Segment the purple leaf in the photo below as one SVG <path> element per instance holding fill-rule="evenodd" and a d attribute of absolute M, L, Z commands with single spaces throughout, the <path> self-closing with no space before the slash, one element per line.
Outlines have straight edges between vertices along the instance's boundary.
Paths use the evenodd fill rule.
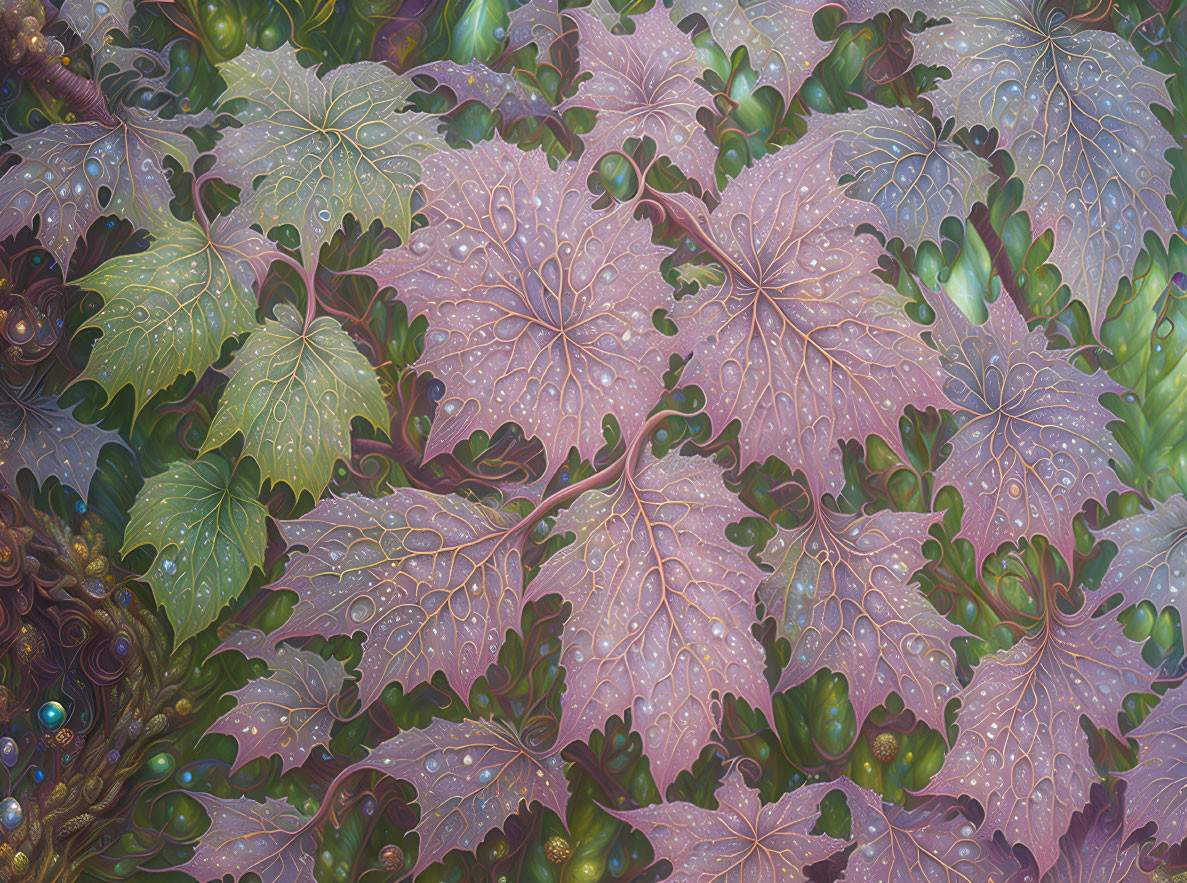
<path fill-rule="evenodd" d="M 1151 821 L 1157 823 L 1158 842 L 1176 844 L 1187 838 L 1187 700 L 1187 691 L 1180 687 L 1167 693 L 1159 704 L 1139 726 L 1128 734 L 1129 738 L 1137 740 L 1140 747 L 1138 764 L 1132 769 L 1116 775 L 1128 783 L 1126 833 L 1131 832 Z"/>
<path fill-rule="evenodd" d="M 561 660 L 567 675 L 558 745 L 585 739 L 611 716 L 632 710 L 632 726 L 640 733 L 660 793 L 695 760 L 716 727 L 714 694 L 734 693 L 771 717 L 769 689 L 763 675 L 764 653 L 750 631 L 755 620 L 753 598 L 761 573 L 745 553 L 726 539 L 725 529 L 748 512 L 722 484 L 721 470 L 708 461 L 671 455 L 660 461 L 647 455 L 642 466 L 631 468 L 610 488 L 587 492 L 557 518 L 556 532 L 575 531 L 578 540 L 549 558 L 527 588 L 528 601 L 555 592 L 574 602 L 563 639 Z"/>
<path fill-rule="evenodd" d="M 324 659 L 317 654 L 281 645 L 264 656 L 271 672 L 268 676 L 250 681 L 243 689 L 229 693 L 237 699 L 236 706 L 213 723 L 208 731 L 232 736 L 237 740 L 239 749 L 232 773 L 254 759 L 279 754 L 282 762 L 282 773 L 302 764 L 313 747 L 319 744 L 328 744 L 332 725 L 337 718 L 333 706 L 346 678 L 346 672 L 342 663 L 335 659 Z"/>
<path fill-rule="evenodd" d="M 1075 543 L 1072 520 L 1090 498 L 1103 502 L 1110 492 L 1123 490 L 1109 462 L 1123 455 L 1107 427 L 1115 417 L 1098 401 L 1103 394 L 1124 391 L 1101 370 L 1089 375 L 1071 365 L 1064 354 L 1046 351 L 1046 339 L 1041 331 L 1029 332 L 1019 312 L 1004 295 L 988 307 L 989 319 L 983 326 L 974 325 L 943 292 L 930 298 L 938 314 L 934 333 L 949 379 L 944 386 L 959 428 L 951 442 L 952 451 L 936 472 L 936 487 L 950 484 L 961 492 L 965 505 L 961 532 L 975 547 L 978 564 L 1002 544 L 1037 535 L 1046 536 L 1067 562 L 1071 562 Z"/>
<path fill-rule="evenodd" d="M 838 515 L 818 504 L 813 520 L 793 531 L 781 529 L 763 558 L 775 571 L 760 585 L 759 594 L 768 614 L 776 619 L 780 634 L 792 643 L 791 659 L 776 689 L 782 690 L 801 683 L 823 667 L 845 675 L 858 724 L 893 692 L 898 694 L 906 706 L 933 729 L 944 732 L 944 707 L 959 691 L 951 640 L 968 634 L 939 614 L 909 581 L 925 562 L 920 546 L 940 515 L 891 512 L 854 516 Z"/>
<path fill-rule="evenodd" d="M 846 779 L 831 783 L 847 795 L 856 847 L 849 857 L 844 876 L 845 883 L 982 883 L 1004 883 L 1019 866 L 1009 851 L 994 844 L 991 830 L 984 826 L 978 827 L 958 807 L 937 799 L 909 811 L 900 805 L 884 803 L 881 796 Z"/>
<path fill-rule="evenodd" d="M 131 36 L 131 20 L 136 8 L 133 0 L 64 0 L 58 11 L 58 17 L 66 22 L 82 41 L 89 44 L 93 51 L 98 51 L 109 41 L 105 39 L 110 31 L 117 30 Z"/>
<path fill-rule="evenodd" d="M 830 166 L 831 143 L 810 136 L 744 170 L 706 219 L 702 203 L 680 197 L 676 211 L 726 261 L 726 284 L 680 301 L 671 318 L 702 340 L 681 381 L 702 387 L 715 431 L 721 431 L 734 419 L 740 420 L 741 466 L 774 455 L 810 475 L 816 493 L 838 492 L 844 483 L 838 440 L 877 434 L 901 451 L 898 422 L 905 404 L 925 407 L 943 402 L 939 358 L 921 339 L 922 327 L 911 322 L 903 311 L 904 298 L 872 273 L 883 250 L 872 236 L 854 237 L 855 226 L 880 223 L 881 214 L 871 205 L 848 197 L 837 187 Z"/>
<path fill-rule="evenodd" d="M 970 795 L 984 805 L 986 831 L 1001 830 L 1010 844 L 1024 844 L 1034 856 L 1040 872 L 1045 874 L 1059 860 L 1058 838 L 1065 832 L 1073 814 L 1088 802 L 1090 785 L 1099 780 L 1081 724 L 1081 717 L 1121 737 L 1117 716 L 1128 693 L 1148 692 L 1155 674 L 1141 657 L 1141 644 L 1127 639 L 1114 616 L 1092 619 L 1088 607 L 1073 615 L 1053 614 L 1039 633 L 981 661 L 963 695 L 963 705 L 956 719 L 960 732 L 938 773 L 921 793 L 929 795 Z"/>
<path fill-rule="evenodd" d="M 538 802 L 564 819 L 568 798 L 563 762 L 556 751 L 538 751 L 526 746 L 518 734 L 502 723 L 486 720 L 455 722 L 436 719 L 425 729 L 407 730 L 379 745 L 365 758 L 343 771 L 340 779 L 360 770 L 374 770 L 393 778 L 407 781 L 416 786 L 421 813 L 416 829 L 420 843 L 412 877 L 454 849 L 475 850 L 489 830 L 499 826 L 523 804 Z"/>
<path fill-rule="evenodd" d="M 570 162 L 553 171 L 542 151 L 529 153 L 496 140 L 469 150 L 438 154 L 425 163 L 428 227 L 413 234 L 409 246 L 388 251 L 362 270 L 384 286 L 394 286 L 412 314 L 428 315 L 424 354 L 417 367 L 431 372 L 446 385 L 425 450 L 426 459 L 447 451 L 479 429 L 491 433 L 510 420 L 543 442 L 549 470 L 555 470 L 575 446 L 582 458 L 591 458 L 602 444 L 604 416 L 614 414 L 626 437 L 632 437 L 663 390 L 670 355 L 686 350 L 679 337 L 669 338 L 653 326 L 652 312 L 674 306 L 673 292 L 658 269 L 668 250 L 651 243 L 651 225 L 632 218 L 629 205 L 612 212 L 595 211 L 583 178 Z"/>
<path fill-rule="evenodd" d="M 201 837 L 193 857 L 187 862 L 172 869 L 188 874 L 200 882 L 220 880 L 229 873 L 235 881 L 250 873 L 256 874 L 262 883 L 316 883 L 313 873 L 314 860 L 299 841 L 311 819 L 302 815 L 283 801 L 269 798 L 262 804 L 248 798 L 227 799 L 200 792 L 187 792 L 188 796 L 200 802 L 212 821 L 210 827 Z"/>
<path fill-rule="evenodd" d="M 664 803 L 627 811 L 605 810 L 611 815 L 644 832 L 652 843 L 657 859 L 668 859 L 674 870 L 667 883 L 794 883 L 805 879 L 803 867 L 823 860 L 847 846 L 846 841 L 811 832 L 819 816 L 818 804 L 836 784 L 824 783 L 804 786 L 782 795 L 776 802 L 762 806 L 758 791 L 747 786 L 737 765 L 733 766 L 715 796 L 719 807 L 713 811 L 686 802 Z"/>
<path fill-rule="evenodd" d="M 1130 827 L 1127 810 L 1139 806 L 1133 795 L 1122 788 L 1115 789 L 1111 795 L 1107 794 L 1104 787 L 1098 784 L 1092 787 L 1092 802 L 1083 810 L 1073 816 L 1069 829 L 1060 839 L 1060 857 L 1052 871 L 1043 878 L 1043 883 L 1147 883 L 1158 878 L 1143 872 L 1140 865 L 1140 843 L 1123 848 Z"/>
<path fill-rule="evenodd" d="M 518 544 L 510 534 L 513 524 L 498 512 L 462 499 L 411 489 L 399 489 L 389 496 L 375 500 L 358 495 L 327 499 L 302 518 L 282 523 L 282 532 L 290 547 L 303 546 L 307 551 L 293 556 L 283 578 L 271 588 L 293 589 L 300 598 L 290 619 L 268 637 L 273 644 L 296 636 L 364 633 L 366 638 L 360 663 L 360 699 L 365 709 L 394 680 L 408 689 L 442 670 L 453 689 L 465 698 L 475 680 L 494 662 L 507 631 L 519 629 L 521 576 Z"/>
<path fill-rule="evenodd" d="M 0 381 L 0 471 L 11 490 L 17 489 L 17 476 L 23 468 L 31 472 L 40 486 L 51 476 L 77 491 L 83 499 L 87 498 L 91 481 L 98 467 L 100 450 L 107 444 L 125 445 L 118 433 L 92 424 L 83 424 L 73 417 L 73 408 L 61 410 L 53 396 L 39 394 L 28 386 L 18 391 Z"/>
<path fill-rule="evenodd" d="M 597 111 L 597 123 L 592 131 L 583 136 L 587 148 L 582 163 L 591 168 L 605 153 L 621 150 L 626 139 L 649 137 L 655 141 L 658 155 L 668 156 L 686 175 L 699 181 L 706 190 L 716 190 L 715 165 L 719 149 L 696 118 L 699 109 L 712 107 L 712 94 L 695 82 L 706 68 L 690 38 L 673 24 L 667 9 L 661 4 L 644 14 L 632 18 L 634 33 L 614 37 L 595 15 L 583 9 L 568 10 L 579 27 L 581 70 L 593 77 L 581 82 L 577 94 L 560 105 L 562 110 L 579 107 Z"/>
<path fill-rule="evenodd" d="M 1184 587 L 1183 574 L 1187 569 L 1187 507 L 1187 497 L 1178 495 L 1164 502 L 1155 500 L 1151 509 L 1116 523 L 1096 533 L 1096 539 L 1110 541 L 1118 547 L 1118 552 L 1102 580 L 1097 596 L 1103 601 L 1118 593 L 1123 596 L 1122 607 L 1149 600 L 1158 611 L 1172 605 L 1183 617 L 1187 617 L 1187 596 L 1180 597 Z"/>
<path fill-rule="evenodd" d="M 513 52 L 533 42 L 537 45 L 538 58 L 542 63 L 547 61 L 552 43 L 572 27 L 566 27 L 557 0 L 527 0 L 529 1 L 509 12 L 510 25 L 507 32 L 508 52 Z M 595 15 L 608 30 L 621 22 L 621 16 L 607 0 L 594 0 L 582 10 Z M 567 8 L 563 14 L 568 15 L 573 11 Z"/>
<path fill-rule="evenodd" d="M 512 74 L 495 71 L 478 61 L 473 60 L 464 65 L 446 59 L 423 64 L 407 72 L 409 76 L 426 75 L 453 92 L 459 105 L 468 101 L 476 101 L 502 114 L 505 125 L 509 126 L 525 118 L 534 117 L 561 120 L 557 110 L 551 106 L 541 93 L 532 89 Z"/>
<path fill-rule="evenodd" d="M 961 0 L 955 3 L 933 3 L 936 13 L 952 20 L 950 24 L 930 28 L 913 37 L 916 64 L 946 66 L 953 74 L 928 95 L 940 118 L 955 117 L 957 127 L 981 126 L 998 129 L 1001 147 L 1009 148 L 1024 189 L 1021 209 L 1029 213 L 1035 236 L 1050 228 L 1056 238 L 1050 261 L 1059 267 L 1074 296 L 1082 299 L 1098 329 L 1121 278 L 1131 270 L 1142 247 L 1143 232 L 1154 229 L 1164 238 L 1176 228 L 1165 203 L 1171 169 L 1163 154 L 1177 145 L 1152 112 L 1151 105 L 1172 106 L 1162 74 L 1144 66 L 1132 45 L 1119 34 L 1092 29 L 1073 18 L 1048 12 L 1026 0 Z"/>

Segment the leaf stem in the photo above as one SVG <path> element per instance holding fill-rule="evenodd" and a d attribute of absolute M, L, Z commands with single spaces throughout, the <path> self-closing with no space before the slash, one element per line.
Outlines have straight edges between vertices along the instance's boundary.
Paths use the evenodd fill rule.
<path fill-rule="evenodd" d="M 33 63 L 28 79 L 47 83 L 63 98 L 80 120 L 92 121 L 113 127 L 119 125 L 119 121 L 108 109 L 105 97 L 98 85 L 90 80 L 75 73 L 59 60 L 40 59 Z"/>

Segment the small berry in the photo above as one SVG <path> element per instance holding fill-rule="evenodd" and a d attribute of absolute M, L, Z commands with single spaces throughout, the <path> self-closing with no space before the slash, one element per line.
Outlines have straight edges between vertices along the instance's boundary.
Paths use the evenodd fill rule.
<path fill-rule="evenodd" d="M 556 864 L 560 864 L 566 861 L 572 854 L 572 850 L 571 846 L 567 840 L 560 836 L 552 836 L 546 843 L 544 848 L 547 858 L 552 862 Z"/>
<path fill-rule="evenodd" d="M 388 844 L 381 849 L 379 858 L 381 865 L 384 870 L 393 872 L 398 871 L 403 867 L 404 861 L 404 854 L 401 848 L 394 844 Z"/>
<path fill-rule="evenodd" d="M 887 732 L 883 732 L 876 737 L 872 745 L 872 750 L 875 757 L 884 762 L 888 762 L 894 759 L 897 755 L 899 750 L 898 739 L 893 733 Z"/>

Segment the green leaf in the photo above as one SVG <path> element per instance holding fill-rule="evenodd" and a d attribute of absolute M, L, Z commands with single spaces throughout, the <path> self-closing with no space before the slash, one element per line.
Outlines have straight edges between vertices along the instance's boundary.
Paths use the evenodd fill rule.
<path fill-rule="evenodd" d="M 338 67 L 319 79 L 314 69 L 302 68 L 291 45 L 269 52 L 251 48 L 218 68 L 229 86 L 218 109 L 225 112 L 234 101 L 234 115 L 242 127 L 225 131 L 215 150 L 218 174 L 241 188 L 244 200 L 239 210 L 249 223 L 258 223 L 265 229 L 288 223 L 298 229 L 306 271 L 311 276 L 321 249 L 351 213 L 364 228 L 378 218 L 406 239 L 411 223 L 410 197 L 421 176 L 420 160 L 443 145 L 436 134 L 437 118 L 414 111 L 399 112 L 416 87 L 382 63 L 362 62 Z"/>
<path fill-rule="evenodd" d="M 510 22 L 503 0 L 471 0 L 462 16 L 453 29 L 450 56 L 456 62 L 464 64 L 474 60 L 490 62 L 498 55 L 504 41 Z"/>
<path fill-rule="evenodd" d="M 386 403 L 373 369 L 335 319 L 321 317 L 304 330 L 301 316 L 287 303 L 275 307 L 276 318 L 251 335 L 228 369 L 231 375 L 202 451 L 215 449 L 241 432 L 244 438 L 244 454 L 256 460 L 265 479 L 290 485 L 296 497 L 308 490 L 316 500 L 328 484 L 335 461 L 350 458 L 350 421 L 358 416 L 385 431 L 390 420 Z"/>
<path fill-rule="evenodd" d="M 134 388 L 136 414 L 155 394 L 171 385 L 180 376 L 191 372 L 199 378 L 218 358 L 227 338 L 257 329 L 253 283 L 262 277 L 278 252 L 263 236 L 227 218 L 219 218 L 208 233 L 194 222 L 174 222 L 164 229 L 148 252 L 111 259 L 76 284 L 101 294 L 106 305 L 82 327 L 102 330 L 81 379 L 97 381 L 111 398 L 127 384 Z"/>
<path fill-rule="evenodd" d="M 163 606 L 175 630 L 175 644 L 179 644 L 213 622 L 222 608 L 242 591 L 253 568 L 262 566 L 267 537 L 265 528 L 266 508 L 256 500 L 257 485 L 238 471 L 233 477 L 231 467 L 222 457 L 207 455 L 198 460 L 175 462 L 164 472 L 147 480 L 131 509 L 122 554 L 145 545 L 153 545 L 158 552 L 146 576 L 158 603 Z"/>

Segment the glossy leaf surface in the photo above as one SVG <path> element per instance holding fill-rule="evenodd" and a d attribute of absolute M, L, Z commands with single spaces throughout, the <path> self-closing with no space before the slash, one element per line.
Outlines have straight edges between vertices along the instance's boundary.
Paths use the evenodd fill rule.
<path fill-rule="evenodd" d="M 1180 843 L 1187 835 L 1187 705 L 1184 701 L 1187 696 L 1182 689 L 1172 689 L 1166 693 L 1161 702 L 1139 726 L 1128 734 L 1129 738 L 1138 740 L 1140 751 L 1137 765 L 1133 769 L 1117 774 L 1128 783 L 1127 798 L 1126 834 L 1131 833 L 1151 820 L 1157 824 L 1157 841 L 1164 843 Z"/>
<path fill-rule="evenodd" d="M 1178 495 L 1165 501 L 1154 500 L 1152 508 L 1132 517 L 1121 520 L 1096 534 L 1097 539 L 1110 541 L 1118 547 L 1118 552 L 1102 580 L 1098 596 L 1102 601 L 1117 593 L 1122 595 L 1122 607 L 1148 600 L 1159 610 L 1169 606 L 1177 609 L 1182 617 L 1187 611 L 1187 582 L 1183 581 L 1187 568 L 1187 498 Z"/>
<path fill-rule="evenodd" d="M 201 804 L 211 819 L 211 825 L 199 842 L 193 858 L 177 868 L 200 881 L 220 880 L 229 874 L 237 881 L 250 872 L 256 874 L 262 883 L 315 883 L 313 858 L 302 849 L 300 842 L 302 832 L 309 820 L 283 801 L 267 798 L 264 804 L 245 797 L 230 799 L 193 791 L 190 796 Z"/>

